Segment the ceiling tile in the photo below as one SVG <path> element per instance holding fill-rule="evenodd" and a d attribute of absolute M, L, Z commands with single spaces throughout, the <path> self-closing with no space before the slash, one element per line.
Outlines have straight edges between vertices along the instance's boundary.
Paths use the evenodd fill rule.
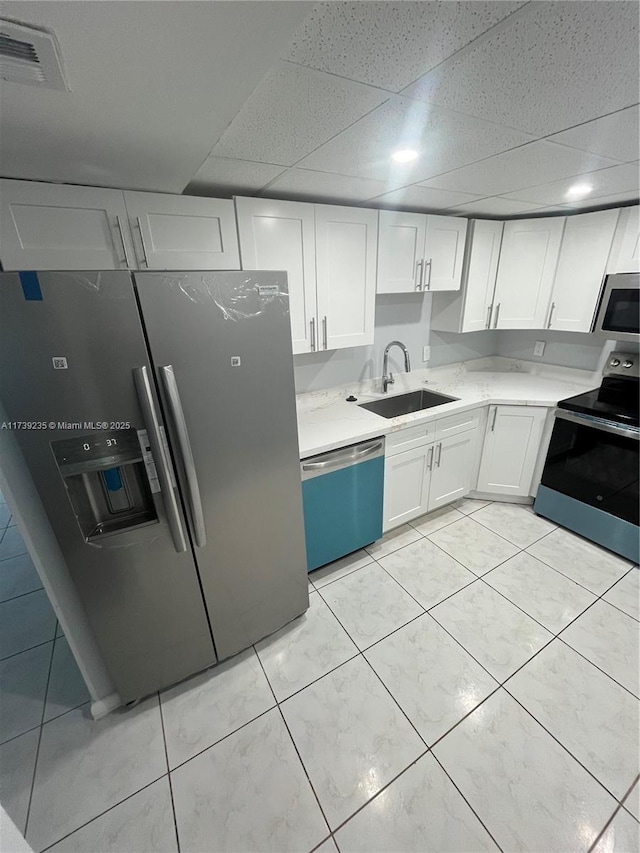
<path fill-rule="evenodd" d="M 418 78 L 521 6 L 522 2 L 414 2 L 329 2 L 317 4 L 294 36 L 285 58 L 298 63 L 396 92 Z"/>
<path fill-rule="evenodd" d="M 602 196 L 628 193 L 637 190 L 640 185 L 640 174 L 636 164 L 624 164 L 590 173 L 586 173 L 570 178 L 520 190 L 506 194 L 506 198 L 526 201 L 543 205 L 568 204 L 566 193 L 573 185 L 584 183 L 589 184 L 594 188 L 589 197 L 590 201 Z"/>
<path fill-rule="evenodd" d="M 367 202 L 367 206 L 382 207 L 438 211 L 478 199 L 481 196 L 458 192 L 452 192 L 415 185 L 388 192 L 371 199 Z"/>
<path fill-rule="evenodd" d="M 283 62 L 269 72 L 250 96 L 210 153 L 214 155 L 291 166 L 304 156 L 380 104 L 388 97 L 385 93 L 357 83 Z"/>
<path fill-rule="evenodd" d="M 639 104 L 631 107 L 586 123 L 552 136 L 550 140 L 579 149 L 602 155 L 623 161 L 634 161 L 640 156 L 640 109 Z"/>
<path fill-rule="evenodd" d="M 550 134 L 638 102 L 638 6 L 636 2 L 592 0 L 588 2 L 566 2 L 531 3 L 525 14 L 514 16 L 513 24 L 499 28 L 409 87 L 402 93 L 538 135 Z"/>
<path fill-rule="evenodd" d="M 617 161 L 547 142 L 538 141 L 494 156 L 484 160 L 423 182 L 424 186 L 475 193 L 481 196 L 501 195 L 522 188 L 609 166 L 617 165 Z"/>
<path fill-rule="evenodd" d="M 384 181 L 388 190 L 418 182 L 445 171 L 459 167 L 479 159 L 531 141 L 531 137 L 510 129 L 437 108 L 414 100 L 393 96 L 390 100 L 376 109 L 305 158 L 298 165 L 316 170 L 340 173 Z M 414 148 L 421 152 L 421 157 L 412 163 L 400 165 L 392 163 L 389 156 L 395 148 Z"/>
<path fill-rule="evenodd" d="M 356 177 L 293 168 L 287 171 L 273 182 L 261 195 L 267 197 L 330 201 L 336 203 L 359 202 L 383 191 L 384 183 Z"/>
<path fill-rule="evenodd" d="M 448 211 L 456 210 L 463 214 L 471 216 L 513 216 L 526 213 L 538 209 L 539 205 L 535 204 L 498 197 L 494 197 L 466 203 Z"/>
<path fill-rule="evenodd" d="M 613 206 L 618 206 L 625 203 L 632 202 L 640 202 L 640 192 L 637 190 L 625 193 L 620 193 L 588 199 L 561 206 L 565 211 L 592 207 Z"/>
<path fill-rule="evenodd" d="M 184 191 L 187 194 L 214 196 L 229 196 L 235 193 L 257 192 L 286 169 L 282 166 L 218 157 L 209 157 L 196 173 Z"/>

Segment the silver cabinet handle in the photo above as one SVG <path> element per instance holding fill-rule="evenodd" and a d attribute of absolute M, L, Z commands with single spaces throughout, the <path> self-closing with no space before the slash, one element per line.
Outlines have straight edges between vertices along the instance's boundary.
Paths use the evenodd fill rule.
<path fill-rule="evenodd" d="M 485 328 L 489 330 L 491 323 L 491 316 L 493 308 L 492 304 L 488 306 L 487 314 L 487 318 Z"/>
<path fill-rule="evenodd" d="M 157 472 L 160 483 L 162 498 L 174 547 L 177 552 L 185 552 L 187 548 L 182 524 L 169 468 L 170 463 L 166 455 L 157 414 L 155 408 L 147 366 L 133 368 L 134 381 Z"/>
<path fill-rule="evenodd" d="M 123 261 L 128 268 L 132 268 L 129 262 L 122 224 L 120 215 L 117 215 L 116 218 L 117 227 L 119 232 L 120 238 L 122 245 L 124 257 Z"/>
<path fill-rule="evenodd" d="M 147 268 L 149 267 L 148 257 L 145 242 L 144 235 L 141 222 L 140 217 L 136 217 L 138 229 L 140 234 L 141 243 L 143 254 L 143 260 Z"/>
<path fill-rule="evenodd" d="M 315 318 L 310 319 L 310 347 L 312 352 L 316 352 L 316 339 L 315 322 Z"/>
<path fill-rule="evenodd" d="M 188 504 L 190 509 L 192 526 L 194 530 L 196 545 L 203 548 L 206 544 L 206 530 L 204 516 L 194 460 L 185 418 L 181 402 L 173 366 L 168 365 L 160 367 L 160 374 L 176 434 L 179 449 L 186 479 Z"/>
<path fill-rule="evenodd" d="M 430 290 L 431 285 L 432 263 L 432 259 L 430 258 L 425 261 L 425 265 L 428 269 L 428 275 L 426 283 L 423 289 Z"/>
<path fill-rule="evenodd" d="M 436 467 L 440 467 L 441 458 L 442 450 L 442 445 L 441 441 L 438 445 L 437 450 L 437 456 L 435 461 Z"/>
<path fill-rule="evenodd" d="M 498 320 L 500 311 L 501 303 L 497 303 L 496 307 L 496 311 L 494 323 L 494 329 L 497 328 L 498 324 Z"/>
<path fill-rule="evenodd" d="M 552 302 L 551 307 L 549 313 L 548 320 L 546 328 L 548 329 L 551 328 L 552 317 L 556 306 L 556 302 Z"/>
<path fill-rule="evenodd" d="M 323 346 L 326 351 L 327 348 L 327 318 L 325 315 L 323 318 Z"/>
<path fill-rule="evenodd" d="M 430 471 L 432 470 L 433 464 L 434 446 L 432 445 L 429 449 L 427 459 L 427 470 Z"/>
<path fill-rule="evenodd" d="M 424 259 L 420 259 L 416 264 L 416 285 L 415 289 L 418 291 L 422 290 L 423 272 Z"/>
<path fill-rule="evenodd" d="M 495 426 L 497 414 L 497 406 L 495 406 L 493 410 L 493 416 L 490 431 L 492 432 L 495 430 Z"/>

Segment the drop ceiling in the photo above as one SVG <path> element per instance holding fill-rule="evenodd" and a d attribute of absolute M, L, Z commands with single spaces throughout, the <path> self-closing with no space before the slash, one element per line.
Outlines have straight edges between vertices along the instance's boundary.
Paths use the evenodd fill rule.
<path fill-rule="evenodd" d="M 639 7 L 637 2 L 594 0 L 535 2 L 429 0 L 393 2 L 187 2 L 7 2 L 2 4 L 2 15 L 53 30 L 58 40 L 70 92 L 33 91 L 24 85 L 5 83 L 0 91 L 0 170 L 4 176 L 217 196 L 254 195 L 467 215 L 505 217 L 611 206 L 639 199 Z M 414 148 L 421 155 L 412 163 L 394 164 L 389 157 L 396 148 Z M 577 183 L 591 185 L 591 194 L 573 202 L 566 193 Z"/>

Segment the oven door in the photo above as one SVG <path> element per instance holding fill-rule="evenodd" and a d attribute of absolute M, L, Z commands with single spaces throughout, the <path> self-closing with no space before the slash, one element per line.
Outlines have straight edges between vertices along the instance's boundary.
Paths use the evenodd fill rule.
<path fill-rule="evenodd" d="M 556 410 L 556 418 L 541 481 L 542 485 L 636 525 L 639 513 L 639 476 L 638 472 L 640 429 L 597 418 L 562 410 Z"/>

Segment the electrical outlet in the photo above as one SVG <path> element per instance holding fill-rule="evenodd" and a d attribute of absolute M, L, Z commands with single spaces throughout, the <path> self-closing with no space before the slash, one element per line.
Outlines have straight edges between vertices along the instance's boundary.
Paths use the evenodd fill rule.
<path fill-rule="evenodd" d="M 544 355 L 545 345 L 545 341 L 536 341 L 534 348 L 534 356 L 538 357 L 542 357 Z"/>
<path fill-rule="evenodd" d="M 422 358 L 423 362 L 428 362 L 430 359 L 430 346 L 425 345 L 423 348 Z"/>

